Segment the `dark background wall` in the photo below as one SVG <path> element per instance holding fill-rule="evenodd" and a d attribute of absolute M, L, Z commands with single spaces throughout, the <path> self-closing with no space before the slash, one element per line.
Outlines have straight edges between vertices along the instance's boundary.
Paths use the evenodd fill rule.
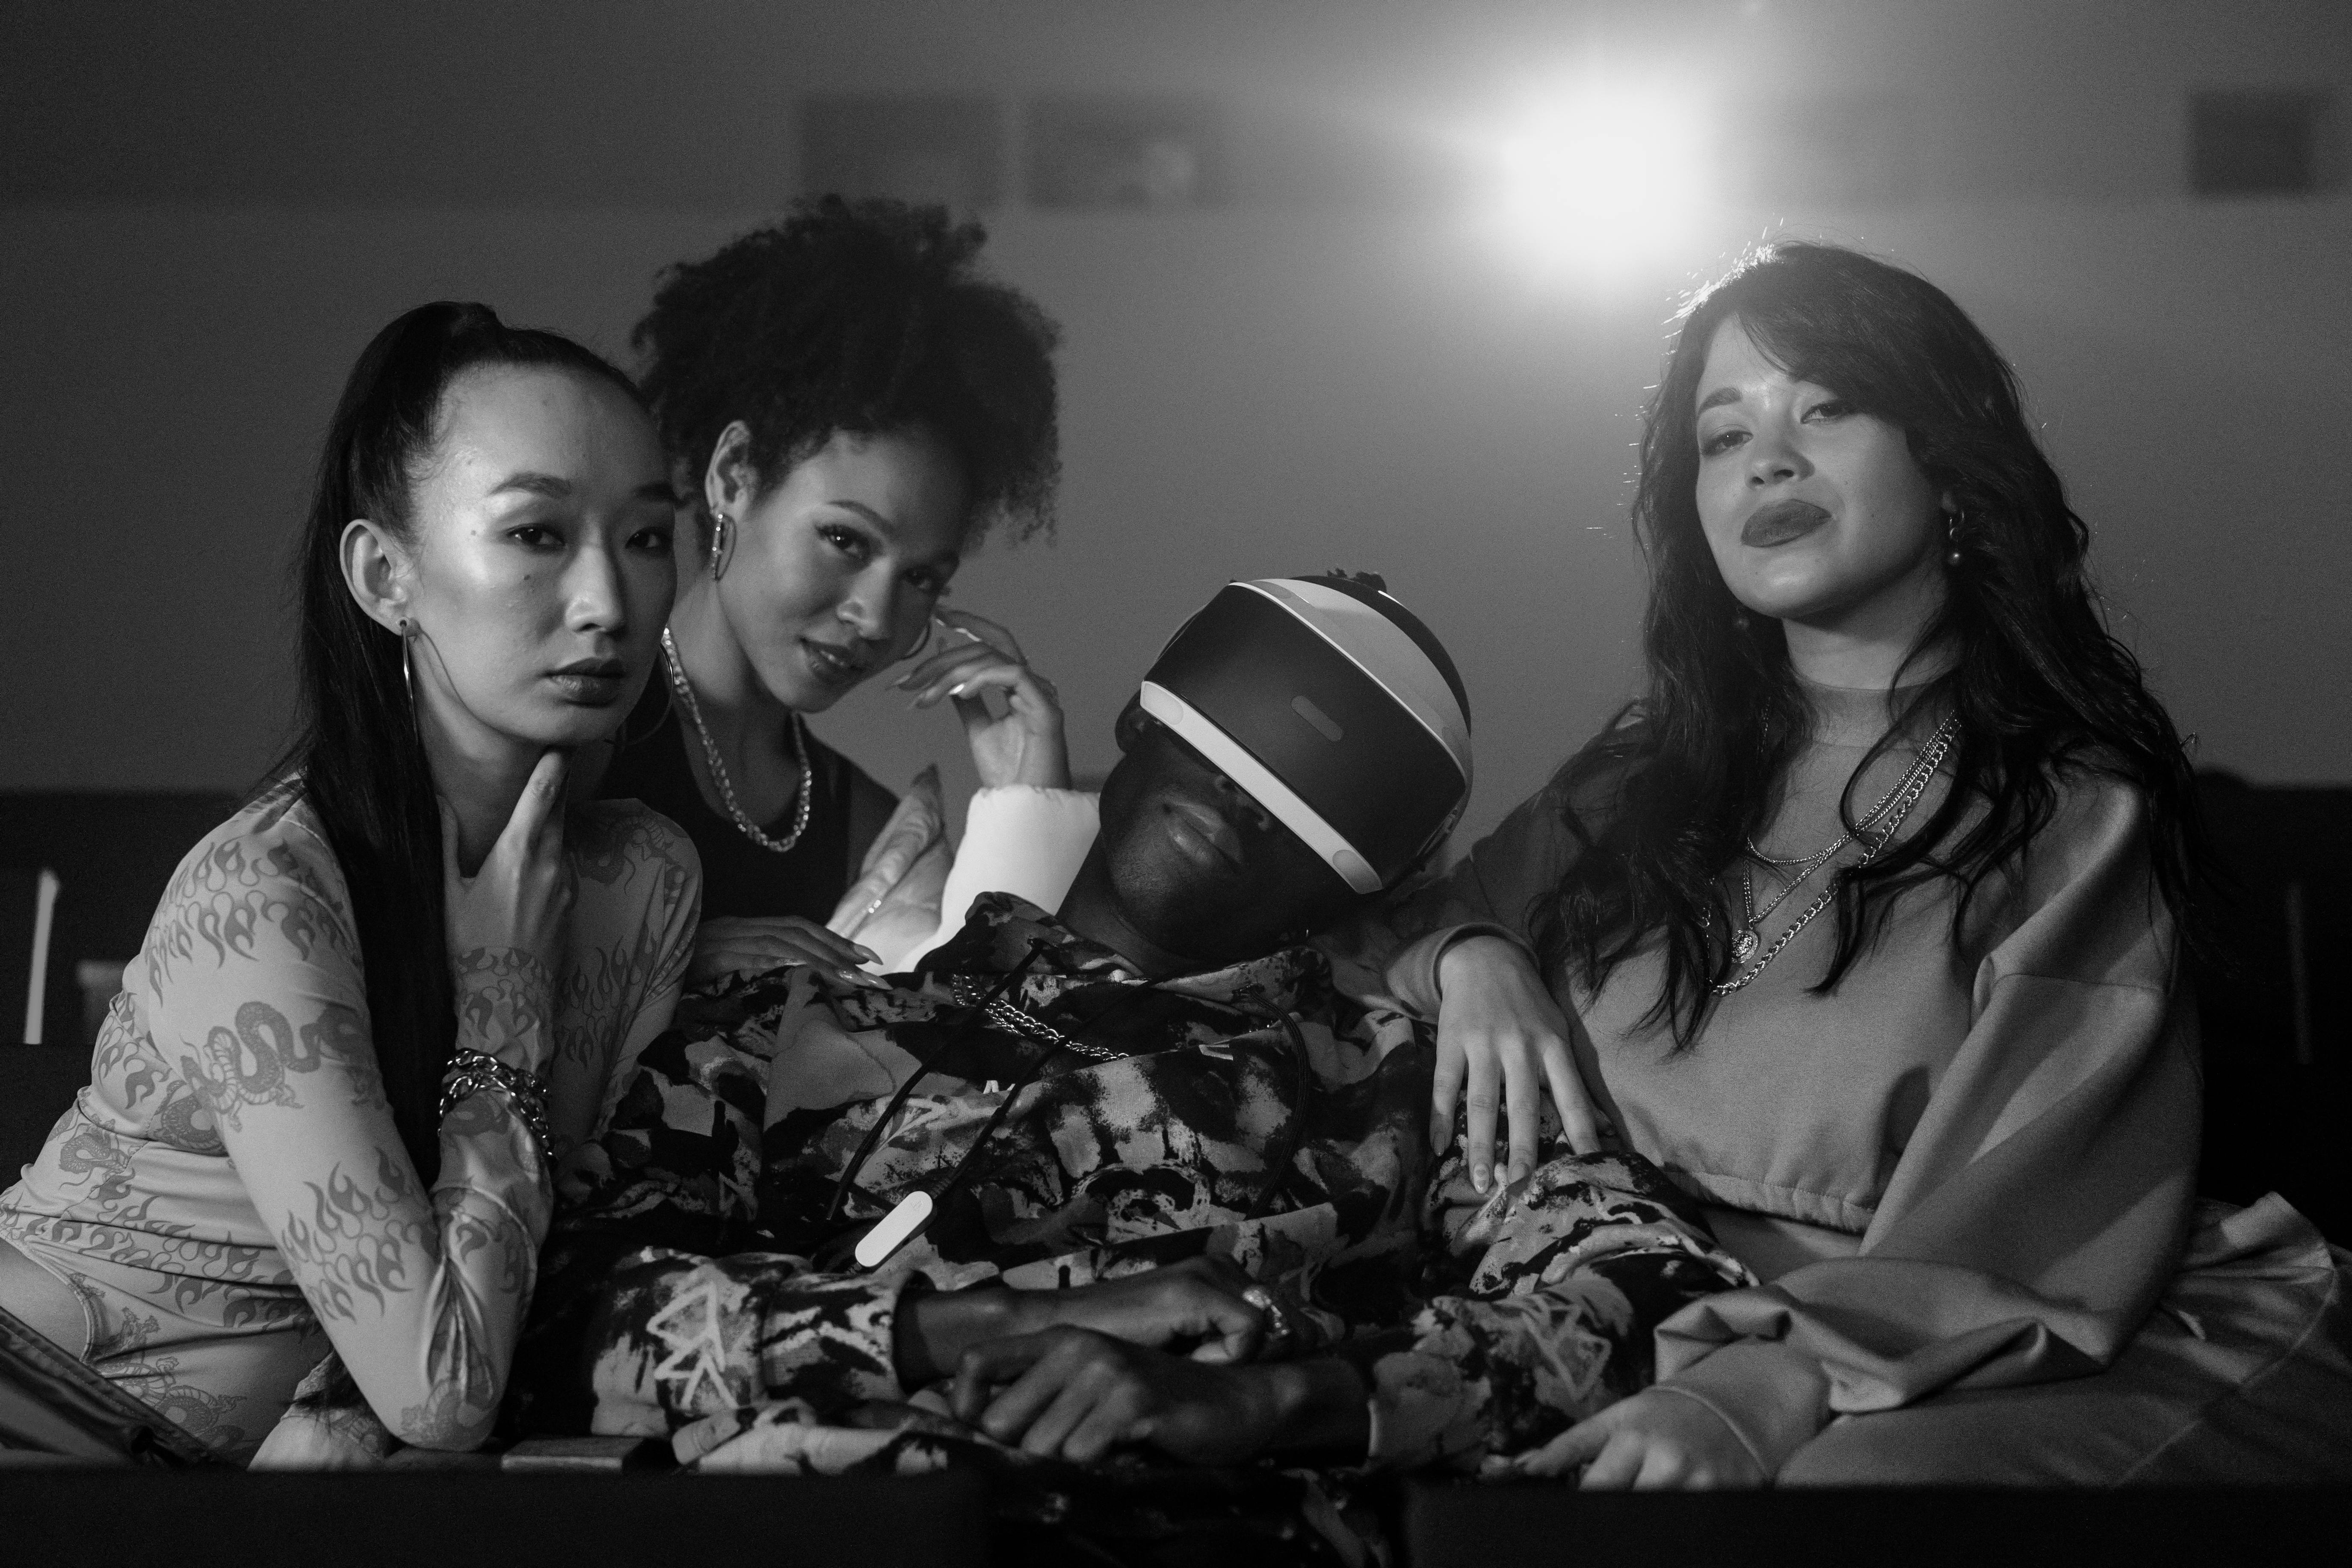
<path fill-rule="evenodd" d="M 2341 437 L 2352 400 L 2352 207 L 2339 181 L 2352 8 L 2337 4 L 1721 0 L 1681 5 L 1388 5 L 1335 0 L 950 4 L 898 0 L 377 6 L 252 0 L 237 5 L 12 5 L 0 19 L 0 788 L 234 788 L 265 764 L 290 697 L 281 568 L 326 411 L 352 355 L 383 320 L 425 297 L 469 296 L 622 353 L 656 269 L 753 224 L 801 189 L 811 100 L 949 91 L 1003 116 L 997 195 L 950 184 L 992 226 L 993 264 L 1063 321 L 1066 475 L 1058 542 L 984 551 L 958 583 L 954 602 L 1011 623 L 1069 701 L 1080 768 L 1108 764 L 1108 722 L 1168 628 L 1226 576 L 1341 564 L 1380 569 L 1456 649 L 1475 701 L 1482 776 L 1466 827 L 1486 827 L 1631 690 L 1642 573 L 1622 517 L 1636 418 L 1676 295 L 1766 233 L 1825 234 L 1908 260 L 1952 290 L 2014 358 L 2097 542 L 2095 559 L 2121 620 L 2208 763 L 2273 782 L 2352 779 L 2352 647 L 2339 606 L 2352 587 L 2352 503 Z M 1723 188 L 1682 245 L 1601 278 L 1533 271 L 1481 225 L 1477 132 L 1548 79 L 1596 64 L 1614 80 L 1658 76 L 1703 111 Z M 1205 104 L 1221 138 L 1213 201 L 1180 211 L 1044 209 L 1024 193 L 1024 107 L 1045 94 L 1172 96 Z M 2190 94 L 2213 88 L 2306 91 L 2323 108 L 2314 192 L 2218 198 L 2191 194 Z M 935 756 L 969 780 L 951 721 L 866 692 L 821 725 L 889 783 Z"/>

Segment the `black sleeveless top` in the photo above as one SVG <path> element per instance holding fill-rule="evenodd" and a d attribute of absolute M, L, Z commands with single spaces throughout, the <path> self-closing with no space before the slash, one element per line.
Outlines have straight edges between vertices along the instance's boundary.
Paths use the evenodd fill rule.
<path fill-rule="evenodd" d="M 853 805 L 861 793 L 887 802 L 889 794 L 845 757 L 804 731 L 814 785 L 808 826 L 789 852 L 777 854 L 746 838 L 730 817 L 706 805 L 689 766 L 684 747 L 701 743 L 687 731 L 658 669 L 621 732 L 598 793 L 604 798 L 635 798 L 674 822 L 693 842 L 701 858 L 703 918 L 798 915 L 821 923 L 829 918 L 852 880 L 879 820 L 854 832 Z M 775 822 L 758 825 L 772 837 L 788 834 L 797 816 L 797 799 Z"/>

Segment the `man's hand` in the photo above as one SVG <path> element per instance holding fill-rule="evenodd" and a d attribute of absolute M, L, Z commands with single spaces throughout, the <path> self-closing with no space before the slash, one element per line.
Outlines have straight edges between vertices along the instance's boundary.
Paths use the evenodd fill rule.
<path fill-rule="evenodd" d="M 1236 1363 L 1254 1360 L 1267 1344 L 1267 1313 L 1244 1298 L 1253 1282 L 1243 1270 L 1228 1260 L 1197 1258 L 1142 1273 L 1072 1289 L 1039 1293 L 1045 1311 L 1039 1327 L 1064 1326 L 1089 1329 L 1135 1344 L 1169 1351 L 1205 1363 Z"/>
<path fill-rule="evenodd" d="M 895 1357 L 900 1378 L 908 1386 L 921 1386 L 949 1373 L 971 1347 L 1065 1327 L 1092 1330 L 1129 1342 L 1185 1354 L 1205 1363 L 1249 1362 L 1266 1348 L 1267 1314 L 1242 1296 L 1253 1281 L 1229 1261 L 1202 1258 L 1120 1279 L 1066 1289 L 1025 1290 L 987 1288 L 919 1295 L 901 1304 L 895 1334 Z"/>
<path fill-rule="evenodd" d="M 1768 1479 L 1751 1453 L 1728 1425 L 1706 1404 L 1668 1388 L 1653 1388 L 1633 1395 L 1596 1414 L 1543 1447 L 1504 1462 L 1499 1473 L 1556 1478 L 1588 1464 L 1580 1484 L 1583 1489 L 1698 1489 L 1759 1487 Z"/>
<path fill-rule="evenodd" d="M 951 1404 L 959 1417 L 1028 1454 L 1091 1464 L 1120 1446 L 1147 1445 L 1182 1462 L 1207 1465 L 1236 1463 L 1276 1447 L 1351 1445 L 1360 1452 L 1367 1428 L 1363 1387 L 1351 1368 L 1338 1361 L 1228 1367 L 1183 1359 L 1083 1329 L 1061 1328 L 982 1344 L 965 1352 L 958 1367 Z"/>

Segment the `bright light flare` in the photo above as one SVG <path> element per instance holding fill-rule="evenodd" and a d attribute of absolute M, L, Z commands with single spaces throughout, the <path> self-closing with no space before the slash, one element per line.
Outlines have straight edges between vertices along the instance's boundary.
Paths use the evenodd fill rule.
<path fill-rule="evenodd" d="M 1488 142 L 1493 195 L 1490 212 L 1503 240 L 1531 265 L 1545 270 L 1566 267 L 1604 271 L 1675 256 L 1691 236 L 1706 195 L 1708 132 L 1693 95 L 1612 84 L 1590 84 L 1555 93 Z"/>

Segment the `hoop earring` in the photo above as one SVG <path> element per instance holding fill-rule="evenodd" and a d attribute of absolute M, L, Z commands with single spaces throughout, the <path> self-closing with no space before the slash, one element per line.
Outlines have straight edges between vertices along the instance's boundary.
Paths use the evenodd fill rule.
<path fill-rule="evenodd" d="M 714 510 L 712 513 L 712 532 L 708 559 L 709 575 L 715 583 L 721 577 L 729 553 L 729 531 L 732 521 L 726 512 Z"/>
<path fill-rule="evenodd" d="M 411 650 L 414 635 L 413 622 L 404 617 L 400 621 L 399 635 L 401 641 L 402 669 L 404 689 L 414 715 L 415 710 Z"/>

